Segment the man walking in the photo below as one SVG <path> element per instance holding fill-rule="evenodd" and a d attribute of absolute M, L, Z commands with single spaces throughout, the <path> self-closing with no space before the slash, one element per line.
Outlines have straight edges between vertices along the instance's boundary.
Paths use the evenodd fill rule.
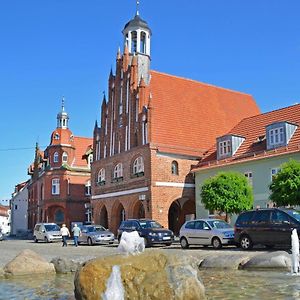
<path fill-rule="evenodd" d="M 77 248 L 78 244 L 78 238 L 81 234 L 81 230 L 77 225 L 75 222 L 73 229 L 72 229 L 74 241 L 74 244 Z"/>
<path fill-rule="evenodd" d="M 62 236 L 62 240 L 63 244 L 62 247 L 66 246 L 67 248 L 67 237 L 70 237 L 70 233 L 67 227 L 66 228 L 66 224 L 63 224 L 61 229 L 60 231 Z"/>

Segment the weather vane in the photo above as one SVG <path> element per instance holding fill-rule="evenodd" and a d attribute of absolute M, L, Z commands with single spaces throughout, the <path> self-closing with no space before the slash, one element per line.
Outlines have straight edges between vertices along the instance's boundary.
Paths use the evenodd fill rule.
<path fill-rule="evenodd" d="M 138 0 L 136 0 L 136 15 L 139 15 L 139 7 L 140 1 Z"/>

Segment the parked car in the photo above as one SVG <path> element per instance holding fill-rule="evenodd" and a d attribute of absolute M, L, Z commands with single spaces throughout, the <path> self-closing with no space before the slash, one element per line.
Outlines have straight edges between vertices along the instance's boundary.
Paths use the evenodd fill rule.
<path fill-rule="evenodd" d="M 60 227 L 55 223 L 37 223 L 34 228 L 33 237 L 33 238 L 36 243 L 39 241 L 43 241 L 48 243 L 51 242 L 60 241 L 62 240 L 62 236 L 60 232 Z"/>
<path fill-rule="evenodd" d="M 0 240 L 1 242 L 4 238 L 4 236 L 0 228 Z"/>
<path fill-rule="evenodd" d="M 182 226 L 179 233 L 180 237 L 180 244 L 183 249 L 189 248 L 190 245 L 200 245 L 207 246 L 212 245 L 216 249 L 220 249 L 224 245 L 230 245 L 234 244 L 234 231 L 233 227 L 226 222 L 222 220 L 218 219 L 197 219 L 185 222 Z"/>
<path fill-rule="evenodd" d="M 154 244 L 164 244 L 168 246 L 172 244 L 174 240 L 174 234 L 170 229 L 165 229 L 162 225 L 157 222 L 153 220 L 147 219 L 130 219 L 125 221 L 122 221 L 120 227 L 119 227 L 117 236 L 119 241 L 120 241 L 122 233 L 125 231 L 128 232 L 137 231 L 140 236 L 144 238 L 145 247 L 149 247 Z"/>
<path fill-rule="evenodd" d="M 244 212 L 239 215 L 235 223 L 235 241 L 239 244 L 242 249 L 246 250 L 250 249 L 255 245 L 264 245 L 270 248 L 274 247 L 275 245 L 286 246 L 291 246 L 291 233 L 292 229 L 296 228 L 300 238 L 300 212 L 291 208 L 287 209 L 281 208 L 267 208 L 263 209 L 253 210 Z"/>
<path fill-rule="evenodd" d="M 106 243 L 113 244 L 114 242 L 115 237 L 113 233 L 107 229 L 100 225 L 84 225 L 79 227 L 81 227 L 81 234 L 78 238 L 78 243 L 87 243 L 88 245 L 101 244 Z"/>

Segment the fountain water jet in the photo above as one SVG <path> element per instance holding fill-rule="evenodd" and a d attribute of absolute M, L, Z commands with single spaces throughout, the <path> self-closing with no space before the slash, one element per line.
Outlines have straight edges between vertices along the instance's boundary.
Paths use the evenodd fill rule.
<path fill-rule="evenodd" d="M 107 288 L 102 297 L 103 300 L 124 300 L 124 288 L 122 283 L 120 267 L 116 265 L 114 265 L 112 269 L 112 272 L 107 282 Z"/>
<path fill-rule="evenodd" d="M 291 269 L 291 273 L 294 274 L 298 275 L 300 270 L 299 259 L 299 239 L 298 237 L 297 230 L 293 228 L 291 236 L 292 252 L 292 260 Z"/>

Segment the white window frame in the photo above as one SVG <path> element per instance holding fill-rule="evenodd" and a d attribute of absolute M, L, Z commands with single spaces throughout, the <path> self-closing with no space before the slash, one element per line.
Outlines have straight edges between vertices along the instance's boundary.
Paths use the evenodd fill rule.
<path fill-rule="evenodd" d="M 59 156 L 58 152 L 55 152 L 53 155 L 53 161 L 54 163 L 58 163 L 59 161 Z"/>
<path fill-rule="evenodd" d="M 269 143 L 271 146 L 275 146 L 284 143 L 284 127 L 278 127 L 269 130 Z"/>
<path fill-rule="evenodd" d="M 99 170 L 97 178 L 97 183 L 104 182 L 105 180 L 105 169 L 103 168 Z"/>
<path fill-rule="evenodd" d="M 52 190 L 51 188 L 52 195 L 59 195 L 60 193 L 60 179 L 58 178 L 53 178 L 52 181 Z"/>
<path fill-rule="evenodd" d="M 252 187 L 253 185 L 253 175 L 252 171 L 247 171 L 245 172 L 244 173 L 245 177 L 247 178 L 248 182 Z"/>
<path fill-rule="evenodd" d="M 232 151 L 231 142 L 230 140 L 223 140 L 225 141 L 220 141 L 219 144 L 219 152 L 220 156 L 224 156 L 230 154 L 231 154 Z"/>
<path fill-rule="evenodd" d="M 91 181 L 90 180 L 86 182 L 85 187 L 85 194 L 86 196 L 90 196 L 91 194 Z"/>
<path fill-rule="evenodd" d="M 136 158 L 133 164 L 133 174 L 137 174 L 143 172 L 144 172 L 144 161 L 142 156 L 140 156 Z"/>
<path fill-rule="evenodd" d="M 68 153 L 67 152 L 63 152 L 62 157 L 62 162 L 64 163 L 68 161 Z"/>
<path fill-rule="evenodd" d="M 119 163 L 115 166 L 114 171 L 113 177 L 114 179 L 118 178 L 123 177 L 123 168 L 122 163 Z"/>
<path fill-rule="evenodd" d="M 273 181 L 273 177 L 282 169 L 278 167 L 274 168 L 271 168 L 270 174 L 271 178 L 271 181 Z"/>

